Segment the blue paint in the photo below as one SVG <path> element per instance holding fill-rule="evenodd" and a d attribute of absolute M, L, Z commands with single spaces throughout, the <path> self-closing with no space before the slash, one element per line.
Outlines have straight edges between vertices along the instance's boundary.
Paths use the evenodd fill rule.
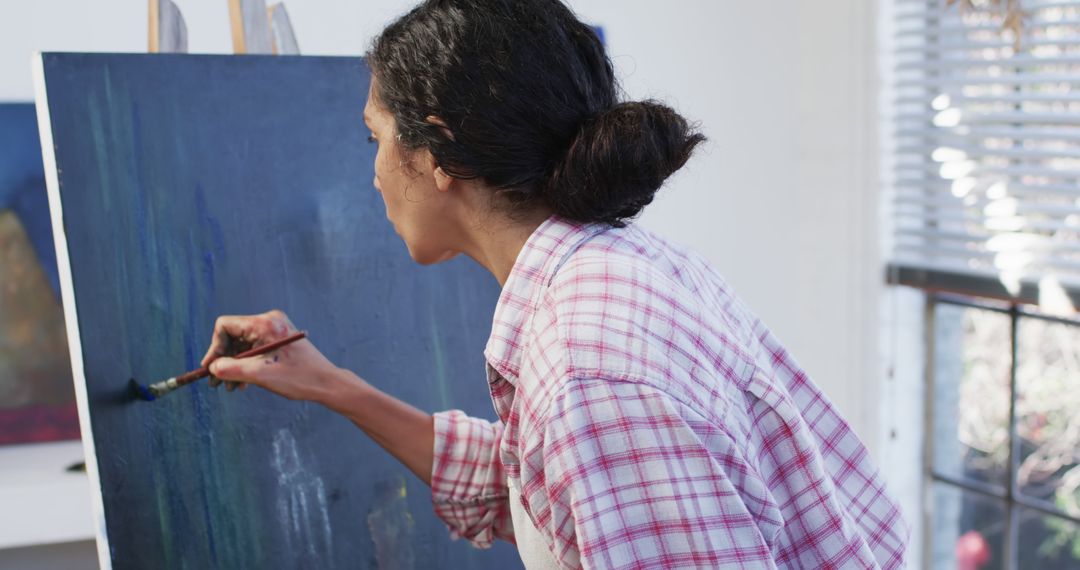
<path fill-rule="evenodd" d="M 129 386 L 136 396 L 146 401 L 153 401 L 157 398 L 149 391 L 147 387 L 141 384 L 134 379 L 129 380 Z"/>
<path fill-rule="evenodd" d="M 5 206 L 10 203 L 16 190 L 29 180 L 43 180 L 42 162 L 38 140 L 37 126 L 34 106 L 30 103 L 8 103 L 0 105 L 0 123 L 3 127 L 0 131 L 0 148 L 4 149 L 0 166 L 0 206 Z"/>
<path fill-rule="evenodd" d="M 34 250 L 58 299 L 59 295 L 59 283 L 48 203 L 34 106 L 29 103 L 0 103 L 0 187 L 0 209 L 13 209 L 28 235 Z"/>
<path fill-rule="evenodd" d="M 189 245 L 186 254 L 189 270 L 186 274 L 186 285 L 184 289 L 186 296 L 186 310 L 179 324 L 184 330 L 184 340 L 185 370 L 191 370 L 197 367 L 197 357 L 201 357 L 204 352 L 197 352 L 196 343 L 196 338 L 201 338 L 204 334 L 194 329 L 201 320 L 202 310 L 202 295 L 196 279 L 197 273 L 191 260 L 193 246 Z M 165 284 L 171 284 L 166 279 Z"/>
<path fill-rule="evenodd" d="M 201 228 L 209 233 L 209 236 L 212 242 L 214 255 L 222 256 L 225 254 L 225 242 L 224 233 L 220 224 L 209 212 L 207 205 L 204 188 L 201 184 L 196 184 L 196 207 L 199 217 Z"/>
<path fill-rule="evenodd" d="M 361 59 L 344 58 L 46 54 L 44 66 L 64 209 L 88 394 L 114 568 L 356 568 L 381 556 L 415 562 L 415 568 L 520 568 L 515 549 L 507 544 L 482 553 L 448 536 L 417 479 L 347 421 L 318 406 L 296 404 L 254 388 L 240 393 L 213 392 L 202 382 L 151 404 L 117 403 L 114 393 L 130 378 L 155 382 L 196 366 L 209 343 L 214 317 L 283 308 L 336 365 L 353 370 L 373 384 L 430 412 L 449 405 L 481 417 L 493 417 L 485 380 L 482 354 L 499 288 L 492 277 L 467 259 L 425 269 L 416 265 L 384 216 L 384 205 L 371 185 L 374 148 L 366 143 L 361 117 L 370 77 Z M 384 542 L 394 531 L 373 535 L 364 523 L 370 513 L 391 508 L 386 524 L 406 524 L 415 544 Z M 390 501 L 380 481 L 406 480 L 407 498 Z M 427 388 L 442 373 L 444 392 Z"/>
<path fill-rule="evenodd" d="M 214 267 L 215 261 L 214 254 L 210 252 L 203 252 L 202 257 L 202 270 L 203 276 L 211 293 L 214 289 Z"/>
<path fill-rule="evenodd" d="M 129 172 L 117 174 L 132 176 L 135 206 L 131 213 L 136 229 L 136 238 L 142 260 L 154 261 L 155 256 L 151 254 L 150 247 L 152 243 L 149 225 L 151 217 L 150 205 L 142 178 L 140 164 L 142 144 L 141 135 L 141 123 L 137 104 L 133 104 L 130 110 L 131 129 L 127 132 L 129 140 L 113 140 L 113 150 L 126 151 Z M 108 102 L 107 113 L 113 109 L 112 82 L 106 66 L 104 86 L 107 94 L 106 101 Z M 144 280 L 148 287 L 153 275 L 146 272 Z M 112 189 L 104 188 L 102 192 L 111 194 Z M 108 168 L 109 164 L 100 164 L 99 168 Z M 158 266 L 158 272 L 169 270 Z"/>
<path fill-rule="evenodd" d="M 206 479 L 208 484 L 198 486 L 198 492 L 201 504 L 201 511 L 203 526 L 203 533 L 207 538 L 207 544 L 209 559 L 215 567 L 219 566 L 217 543 L 218 534 L 223 530 L 217 526 L 213 518 L 217 498 L 210 495 L 219 491 L 214 473 L 214 464 L 218 458 L 213 442 L 214 436 L 214 424 L 211 417 L 212 412 L 206 401 L 205 392 L 201 390 L 195 390 L 191 395 L 191 402 L 199 437 L 202 444 L 209 452 L 200 456 L 201 464 L 201 472 L 211 475 Z M 190 343 L 189 338 L 185 344 Z"/>
<path fill-rule="evenodd" d="M 606 45 L 605 35 L 604 28 L 599 25 L 592 25 L 591 27 L 595 34 L 596 34 L 602 45 Z"/>
<path fill-rule="evenodd" d="M 210 248 L 202 247 L 202 271 L 209 294 L 215 293 L 216 285 L 214 268 L 219 256 L 224 263 L 225 245 L 224 234 L 220 225 L 214 217 L 210 215 L 203 187 L 200 183 L 195 186 L 195 205 L 198 218 L 198 226 L 203 242 L 209 239 L 211 243 Z"/>

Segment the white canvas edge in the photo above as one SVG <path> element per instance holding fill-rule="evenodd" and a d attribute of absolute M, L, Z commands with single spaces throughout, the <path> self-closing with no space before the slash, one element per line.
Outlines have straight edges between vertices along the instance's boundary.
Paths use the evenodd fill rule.
<path fill-rule="evenodd" d="M 87 474 L 89 479 L 91 503 L 100 568 L 104 570 L 111 570 L 111 560 L 100 480 L 92 429 L 77 312 L 67 240 L 63 220 L 63 207 L 60 194 L 59 181 L 48 103 L 43 59 L 44 55 L 38 51 L 33 58 L 33 76 L 37 119 L 42 150 L 42 154 L 60 285 L 76 400 Z"/>

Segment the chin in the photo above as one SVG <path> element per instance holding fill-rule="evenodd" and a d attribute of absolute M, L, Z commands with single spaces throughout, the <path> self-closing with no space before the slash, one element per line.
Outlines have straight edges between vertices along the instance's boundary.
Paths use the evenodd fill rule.
<path fill-rule="evenodd" d="M 425 266 L 434 265 L 451 259 L 457 256 L 458 252 L 451 251 L 435 252 L 417 252 L 410 249 L 409 251 L 411 258 L 417 263 Z"/>

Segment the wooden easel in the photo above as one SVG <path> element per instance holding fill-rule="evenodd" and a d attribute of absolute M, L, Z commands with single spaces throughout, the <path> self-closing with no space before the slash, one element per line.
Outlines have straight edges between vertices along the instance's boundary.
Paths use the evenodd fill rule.
<path fill-rule="evenodd" d="M 299 55 L 299 49 L 289 16 L 283 3 L 279 2 L 268 7 L 265 0 L 228 0 L 234 54 L 256 54 Z M 149 53 L 187 53 L 187 28 L 182 13 L 172 0 L 149 0 L 148 49 Z"/>
<path fill-rule="evenodd" d="M 187 33 L 186 24 L 178 7 L 170 0 L 149 0 L 149 20 L 148 24 L 149 36 L 148 52 L 153 53 L 187 53 Z"/>
<path fill-rule="evenodd" d="M 256 54 L 299 55 L 299 49 L 288 14 L 283 3 L 277 3 L 267 8 L 265 0 L 228 0 L 230 14 L 234 54 Z"/>

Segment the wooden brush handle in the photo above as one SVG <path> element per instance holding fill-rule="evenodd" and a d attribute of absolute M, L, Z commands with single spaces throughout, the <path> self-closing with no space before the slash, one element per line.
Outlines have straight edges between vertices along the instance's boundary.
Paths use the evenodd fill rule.
<path fill-rule="evenodd" d="M 210 375 L 208 367 L 201 367 L 199 368 L 176 377 L 175 381 L 178 386 L 182 386 L 193 382 Z"/>
<path fill-rule="evenodd" d="M 306 337 L 306 332 L 302 331 L 290 336 L 268 344 L 251 349 L 230 357 L 232 358 L 241 359 L 265 354 L 302 339 Z M 182 386 L 193 382 L 210 375 L 209 367 L 201 367 L 176 377 L 175 381 L 178 386 Z"/>

